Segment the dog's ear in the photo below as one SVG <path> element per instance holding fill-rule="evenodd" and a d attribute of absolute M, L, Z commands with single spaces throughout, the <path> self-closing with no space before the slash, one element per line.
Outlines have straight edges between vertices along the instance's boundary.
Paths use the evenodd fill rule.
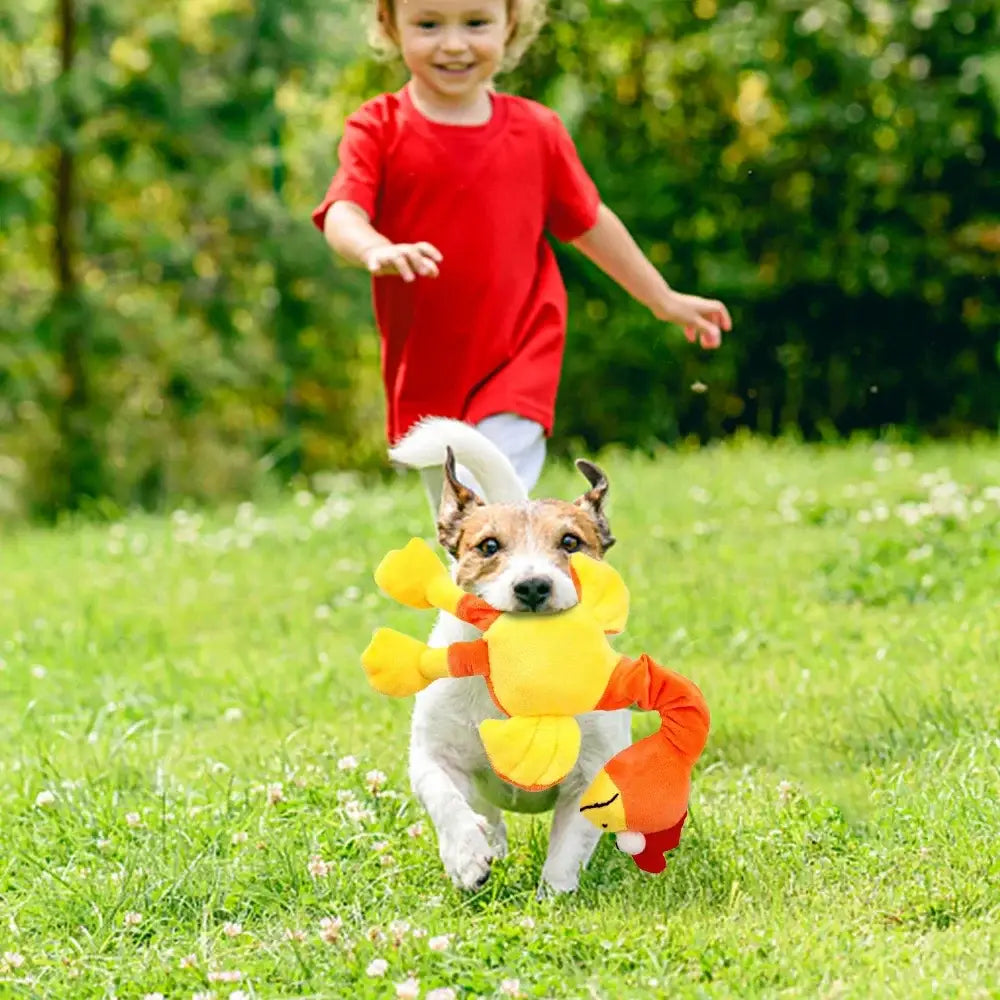
<path fill-rule="evenodd" d="M 609 549 L 615 542 L 604 508 L 609 488 L 607 477 L 599 467 L 583 459 L 578 459 L 575 464 L 588 481 L 591 488 L 574 501 L 575 505 L 587 512 L 592 517 L 603 551 Z"/>
<path fill-rule="evenodd" d="M 438 515 L 437 525 L 439 542 L 453 557 L 457 555 L 464 520 L 470 511 L 476 507 L 485 505 L 483 500 L 472 490 L 460 483 L 456 476 L 455 460 L 453 450 L 448 446 L 446 453 L 443 490 Z"/>

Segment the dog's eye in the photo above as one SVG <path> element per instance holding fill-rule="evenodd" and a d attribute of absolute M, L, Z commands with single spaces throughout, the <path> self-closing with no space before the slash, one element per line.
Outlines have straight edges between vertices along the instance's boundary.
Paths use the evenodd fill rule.
<path fill-rule="evenodd" d="M 565 551 L 571 553 L 578 551 L 582 544 L 582 540 L 576 535 L 572 533 L 565 533 L 560 540 L 560 547 Z"/>
<path fill-rule="evenodd" d="M 490 557 L 494 555 L 500 550 L 501 546 L 498 540 L 494 537 L 490 537 L 485 539 L 476 545 L 476 549 L 485 557 Z"/>

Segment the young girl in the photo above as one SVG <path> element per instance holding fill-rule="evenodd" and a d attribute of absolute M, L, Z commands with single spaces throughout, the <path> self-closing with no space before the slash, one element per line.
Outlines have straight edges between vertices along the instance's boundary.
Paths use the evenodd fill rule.
<path fill-rule="evenodd" d="M 529 491 L 538 478 L 552 425 L 566 331 L 566 292 L 545 233 L 573 244 L 659 319 L 683 326 L 688 340 L 715 349 L 732 322 L 723 303 L 673 291 L 646 258 L 619 219 L 601 200 L 558 116 L 535 102 L 493 91 L 495 73 L 514 64 L 531 43 L 544 16 L 544 0 L 375 0 L 379 38 L 399 51 L 411 77 L 402 91 L 373 98 L 348 118 L 339 148 L 339 168 L 313 219 L 337 254 L 372 273 L 376 321 L 380 331 L 389 441 L 394 444 L 422 416 L 455 417 L 479 426 L 511 459 Z"/>

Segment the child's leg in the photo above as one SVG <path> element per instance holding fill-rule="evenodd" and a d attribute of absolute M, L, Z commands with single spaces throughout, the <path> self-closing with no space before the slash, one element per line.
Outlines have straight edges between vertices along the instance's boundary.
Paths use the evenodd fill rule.
<path fill-rule="evenodd" d="M 542 425 L 513 413 L 501 413 L 484 418 L 475 426 L 509 458 L 526 489 L 529 493 L 534 489 L 542 470 L 546 453 L 546 441 Z"/>

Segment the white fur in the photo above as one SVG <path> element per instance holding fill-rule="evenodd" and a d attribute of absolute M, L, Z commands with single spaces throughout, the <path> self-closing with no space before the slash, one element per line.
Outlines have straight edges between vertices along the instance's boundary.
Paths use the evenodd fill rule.
<path fill-rule="evenodd" d="M 491 503 L 514 503 L 527 500 L 528 495 L 509 459 L 483 435 L 473 427 L 460 421 L 442 418 L 428 418 L 415 425 L 406 436 L 389 451 L 391 461 L 411 468 L 420 469 L 444 466 L 447 446 L 451 447 L 459 464 L 464 465 L 475 478 Z"/>
<path fill-rule="evenodd" d="M 526 541 L 525 550 L 509 557 L 502 572 L 478 588 L 477 594 L 499 611 L 523 611 L 524 607 L 517 601 L 514 586 L 520 581 L 532 578 L 545 578 L 553 589 L 545 605 L 545 612 L 554 612 L 568 609 L 577 603 L 577 595 L 571 577 L 560 568 L 556 567 L 544 552 L 535 547 L 533 537 Z"/>
<path fill-rule="evenodd" d="M 554 809 L 546 860 L 541 873 L 542 891 L 572 892 L 600 837 L 599 831 L 579 814 L 579 798 L 603 764 L 630 743 L 630 712 L 593 712 L 578 718 L 582 732 L 581 752 L 572 773 L 554 790 L 529 794 L 504 783 L 492 773 L 478 734 L 478 725 L 486 718 L 501 718 L 482 677 L 438 680 L 417 695 L 412 719 L 409 768 L 413 792 L 425 807 L 437 832 L 440 855 L 453 884 L 468 891 L 484 884 L 493 862 L 506 854 L 507 841 L 501 808 L 529 812 Z M 492 443 L 472 428 L 456 421 L 432 418 L 419 424 L 390 454 L 395 461 L 418 468 L 443 464 L 446 446 L 451 446 L 458 462 L 473 472 L 481 485 L 487 502 L 527 502 L 526 493 L 510 463 Z M 571 579 L 529 541 L 526 551 L 513 554 L 511 565 L 517 564 L 516 577 L 510 568 L 480 595 L 501 609 L 509 603 L 512 583 L 529 575 L 547 576 L 553 582 L 552 609 L 569 607 L 577 600 Z M 478 637 L 480 633 L 450 616 L 441 613 L 428 641 L 435 648 Z"/>

